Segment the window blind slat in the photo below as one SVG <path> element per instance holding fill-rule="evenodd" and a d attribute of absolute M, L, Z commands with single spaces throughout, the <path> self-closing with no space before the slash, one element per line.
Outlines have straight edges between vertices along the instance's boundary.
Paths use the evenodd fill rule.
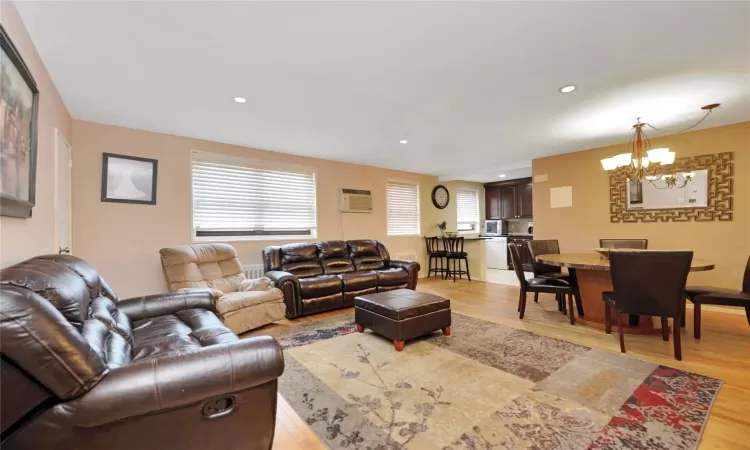
<path fill-rule="evenodd" d="M 457 216 L 457 231 L 472 232 L 478 232 L 480 219 L 479 212 L 478 192 L 474 190 L 462 189 L 458 189 L 456 192 Z"/>
<path fill-rule="evenodd" d="M 420 231 L 419 206 L 419 186 L 415 184 L 388 182 L 386 186 L 387 214 L 387 233 L 389 236 L 410 235 L 418 235 Z"/>
<path fill-rule="evenodd" d="M 197 236 L 275 236 L 288 236 L 293 235 L 314 236 L 316 228 L 316 197 L 315 174 L 311 171 L 294 172 L 267 167 L 254 167 L 255 161 L 232 158 L 232 165 L 224 162 L 225 156 L 202 153 L 195 153 L 192 162 L 193 226 Z"/>

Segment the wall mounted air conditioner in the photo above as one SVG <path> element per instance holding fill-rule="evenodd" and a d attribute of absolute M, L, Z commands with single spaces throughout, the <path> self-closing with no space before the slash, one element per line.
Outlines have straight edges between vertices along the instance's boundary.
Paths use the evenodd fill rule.
<path fill-rule="evenodd" d="M 371 191 L 367 190 L 345 189 L 341 189 L 340 202 L 340 212 L 357 213 L 372 213 L 372 198 Z"/>

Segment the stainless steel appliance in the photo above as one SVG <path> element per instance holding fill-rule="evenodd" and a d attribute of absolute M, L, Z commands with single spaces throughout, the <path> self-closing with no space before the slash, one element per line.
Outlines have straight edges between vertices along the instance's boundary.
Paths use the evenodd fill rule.
<path fill-rule="evenodd" d="M 533 222 L 530 221 L 528 224 L 528 233 L 529 235 L 533 235 Z"/>
<path fill-rule="evenodd" d="M 493 238 L 486 240 L 486 269 L 499 269 L 506 270 L 509 268 L 507 258 L 508 253 L 507 248 L 507 237 L 493 237 Z"/>
<path fill-rule="evenodd" d="M 505 222 L 501 220 L 485 220 L 485 230 L 484 235 L 489 236 L 500 236 L 507 233 L 506 226 Z"/>

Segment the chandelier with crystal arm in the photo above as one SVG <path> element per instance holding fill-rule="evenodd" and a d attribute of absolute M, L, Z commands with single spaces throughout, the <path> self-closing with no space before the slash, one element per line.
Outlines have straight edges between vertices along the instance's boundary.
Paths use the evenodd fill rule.
<path fill-rule="evenodd" d="M 650 141 L 643 129 L 645 126 L 653 128 L 650 124 L 641 122 L 639 117 L 633 127 L 634 133 L 628 144 L 631 151 L 600 160 L 605 171 L 620 171 L 631 181 L 639 181 L 646 180 L 659 189 L 672 188 L 684 188 L 691 180 L 696 175 L 692 172 L 683 173 L 683 182 L 679 183 L 676 174 L 668 170 L 675 161 L 676 153 L 666 148 L 651 149 Z M 720 104 L 712 104 L 700 108 L 708 112 L 700 120 L 685 130 L 686 131 L 693 128 L 705 119 Z"/>

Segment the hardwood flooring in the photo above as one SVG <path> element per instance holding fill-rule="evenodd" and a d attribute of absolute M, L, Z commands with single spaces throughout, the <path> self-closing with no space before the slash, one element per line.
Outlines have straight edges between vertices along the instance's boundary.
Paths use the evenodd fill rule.
<path fill-rule="evenodd" d="M 628 335 L 625 342 L 628 356 L 709 376 L 723 380 L 724 384 L 715 403 L 699 449 L 750 449 L 750 327 L 745 316 L 712 311 L 702 311 L 702 339 L 693 339 L 693 317 L 690 308 L 687 314 L 687 326 L 682 332 L 683 361 L 674 360 L 672 342 L 663 342 L 660 336 L 644 336 Z M 525 319 L 519 321 L 517 311 L 518 288 L 513 286 L 462 280 L 455 282 L 432 279 L 419 279 L 418 290 L 450 298 L 453 312 L 513 327 L 595 348 L 619 352 L 617 334 L 607 335 L 600 331 L 581 326 L 571 326 L 559 311 L 552 295 L 540 294 L 539 303 L 533 303 L 533 294 L 528 297 Z M 295 450 L 324 449 L 324 446 L 281 396 L 279 400 L 274 448 Z M 289 326 L 293 324 L 351 311 L 346 309 L 290 321 L 283 321 L 269 327 Z M 408 351 L 408 341 L 404 351 Z"/>

